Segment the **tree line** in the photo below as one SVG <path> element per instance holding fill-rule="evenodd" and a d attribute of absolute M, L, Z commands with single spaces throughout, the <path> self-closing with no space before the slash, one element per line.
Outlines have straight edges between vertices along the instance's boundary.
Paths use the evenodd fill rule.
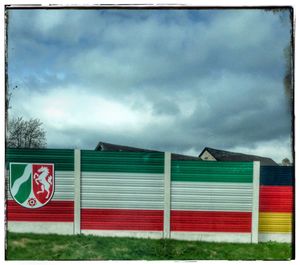
<path fill-rule="evenodd" d="M 46 139 L 46 132 L 42 126 L 42 122 L 38 119 L 34 119 L 32 118 L 28 120 L 24 120 L 23 117 L 17 117 L 13 118 L 8 122 L 7 129 L 6 141 L 7 147 L 16 148 L 46 148 L 47 144 Z"/>

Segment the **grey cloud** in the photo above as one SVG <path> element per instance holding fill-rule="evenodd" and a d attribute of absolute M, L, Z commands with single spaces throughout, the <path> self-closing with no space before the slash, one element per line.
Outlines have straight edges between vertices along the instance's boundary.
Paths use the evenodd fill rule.
<path fill-rule="evenodd" d="M 266 21 L 258 21 L 259 27 L 248 25 L 257 22 L 254 20 L 261 17 L 256 12 L 246 25 L 238 26 L 248 30 L 240 30 L 242 34 L 237 34 L 233 29 L 242 18 L 234 13 L 230 16 L 223 16 L 231 23 L 220 28 L 220 21 L 206 25 L 202 23 L 193 23 L 189 20 L 184 20 L 184 23 L 175 23 L 163 24 L 151 17 L 136 23 L 133 15 L 119 26 L 119 21 L 111 19 L 107 14 L 106 18 L 111 24 L 107 23 L 106 28 L 103 27 L 103 19 L 95 13 L 91 16 L 65 14 L 61 21 L 70 20 L 70 29 L 62 23 L 55 26 L 55 33 L 46 31 L 48 39 L 44 44 L 49 48 L 49 37 L 59 35 L 62 40 L 69 39 L 64 35 L 71 34 L 75 30 L 82 35 L 76 39 L 89 39 L 89 43 L 93 42 L 93 46 L 85 43 L 81 48 L 80 42 L 72 41 L 72 45 L 60 52 L 54 46 L 52 56 L 62 66 L 56 70 L 65 70 L 74 76 L 81 82 L 88 84 L 92 88 L 103 85 L 102 90 L 111 90 L 120 85 L 127 94 L 130 88 L 135 89 L 142 84 L 143 86 L 151 84 L 168 86 L 171 90 L 178 89 L 178 85 L 186 85 L 185 90 L 192 86 L 199 78 L 216 73 L 225 68 L 234 71 L 247 71 L 247 64 L 252 71 L 264 71 L 270 69 L 279 64 L 269 59 L 274 58 L 278 61 L 278 55 L 282 54 L 273 45 L 279 41 L 270 43 L 262 41 L 264 38 L 270 40 L 274 39 L 285 40 L 282 37 L 278 38 L 269 33 Z M 256 42 L 252 40 L 253 46 L 249 45 L 249 35 L 253 35 L 256 31 L 250 29 L 265 28 L 259 36 L 255 35 Z M 87 28 L 85 21 L 88 16 L 92 25 Z M 56 47 L 64 48 L 61 42 L 57 42 Z M 81 50 L 75 52 L 71 50 L 74 46 Z M 39 54 L 43 56 L 46 52 L 41 50 Z M 108 47 L 113 47 L 110 51 L 106 51 Z M 264 33 L 270 34 L 264 37 Z M 273 53 L 269 51 L 276 49 Z M 57 51 L 57 56 L 53 55 Z M 114 78 L 109 77 L 114 74 Z M 271 54 L 265 58 L 267 54 Z"/>
<path fill-rule="evenodd" d="M 180 111 L 179 107 L 173 102 L 169 100 L 159 100 L 155 102 L 153 106 L 154 111 L 153 112 L 158 115 L 164 114 L 169 115 L 175 115 L 179 113 Z"/>
<path fill-rule="evenodd" d="M 141 113 L 150 105 L 154 117 L 167 116 L 175 121 L 173 126 L 162 124 L 157 128 L 151 124 L 142 132 L 136 135 L 125 135 L 120 132 L 102 130 L 96 131 L 79 128 L 65 128 L 62 132 L 52 131 L 50 143 L 54 146 L 71 145 L 75 142 L 90 149 L 100 140 L 149 148 L 179 152 L 193 148 L 200 151 L 205 146 L 232 148 L 236 146 L 251 146 L 259 142 L 290 137 L 290 115 L 286 112 L 283 88 L 284 63 L 283 50 L 289 42 L 290 25 L 282 23 L 278 15 L 258 10 L 238 11 L 203 11 L 203 17 L 197 16 L 197 12 L 169 11 L 133 11 L 103 11 L 79 12 L 62 11 L 53 16 L 42 17 L 50 11 L 36 12 L 12 12 L 10 28 L 9 57 L 10 80 L 19 82 L 28 88 L 43 91 L 75 84 L 89 93 L 129 104 L 132 109 L 139 109 Z M 193 113 L 186 115 L 183 108 L 193 110 L 192 104 L 196 105 Z M 57 138 L 65 140 L 57 142 Z"/>

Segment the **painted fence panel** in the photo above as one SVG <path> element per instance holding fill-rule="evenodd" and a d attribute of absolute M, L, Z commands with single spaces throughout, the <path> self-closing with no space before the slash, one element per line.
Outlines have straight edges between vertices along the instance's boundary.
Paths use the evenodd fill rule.
<path fill-rule="evenodd" d="M 169 178 L 163 153 L 107 152 L 77 150 L 79 167 L 75 167 L 74 150 L 46 149 L 6 149 L 6 188 L 8 228 L 13 231 L 22 232 L 55 233 L 90 233 L 103 235 L 165 237 L 195 240 L 253 242 L 253 235 L 256 229 L 253 220 L 255 212 L 255 189 L 253 163 L 221 162 L 191 161 L 171 161 L 171 172 Z M 291 241 L 293 229 L 294 191 L 294 182 L 293 167 L 261 167 L 259 206 L 259 241 Z M 55 181 L 54 194 L 50 202 L 42 208 L 32 209 L 23 208 L 12 199 L 9 188 L 9 162 L 26 163 L 53 163 L 55 170 Z M 172 233 L 165 233 L 168 225 Z M 78 229 L 74 228 L 76 222 Z"/>
<path fill-rule="evenodd" d="M 212 241 L 222 241 L 251 242 L 253 191 L 253 163 L 234 163 L 214 162 L 192 161 L 172 161 L 171 172 L 171 237 L 181 239 L 196 239 Z"/>
<path fill-rule="evenodd" d="M 6 214 L 8 229 L 13 231 L 20 232 L 52 233 L 73 234 L 74 210 L 74 150 L 47 149 L 6 149 L 6 195 L 7 201 L 6 210 Z M 9 186 L 9 162 L 26 163 L 37 163 L 41 164 L 46 163 L 53 163 L 55 170 L 54 194 L 49 203 L 40 208 L 30 209 L 22 207 L 16 202 L 12 198 Z"/>
<path fill-rule="evenodd" d="M 260 194 L 259 217 L 259 241 L 271 241 L 290 242 L 292 241 L 293 227 L 294 197 L 294 167 L 262 166 L 261 169 Z"/>
<path fill-rule="evenodd" d="M 163 229 L 163 198 L 164 194 L 163 187 L 163 166 L 164 160 L 163 153 L 154 153 L 112 152 L 84 151 L 81 152 L 81 168 L 82 172 L 81 179 L 81 229 L 82 233 L 107 235 L 115 235 L 161 237 Z"/>

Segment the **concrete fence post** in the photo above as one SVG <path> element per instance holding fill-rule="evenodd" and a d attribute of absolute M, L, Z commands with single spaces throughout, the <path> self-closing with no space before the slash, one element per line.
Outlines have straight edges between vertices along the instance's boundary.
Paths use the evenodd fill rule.
<path fill-rule="evenodd" d="M 258 239 L 259 221 L 259 200 L 260 180 L 260 162 L 258 161 L 254 161 L 253 166 L 253 183 L 252 202 L 252 219 L 251 238 L 251 242 L 254 243 L 258 243 Z"/>
<path fill-rule="evenodd" d="M 171 198 L 171 153 L 165 151 L 164 156 L 164 214 L 163 233 L 163 237 L 166 238 L 170 238 L 170 218 Z"/>
<path fill-rule="evenodd" d="M 79 149 L 75 149 L 74 152 L 74 234 L 80 234 L 81 230 L 81 181 L 81 150 Z"/>

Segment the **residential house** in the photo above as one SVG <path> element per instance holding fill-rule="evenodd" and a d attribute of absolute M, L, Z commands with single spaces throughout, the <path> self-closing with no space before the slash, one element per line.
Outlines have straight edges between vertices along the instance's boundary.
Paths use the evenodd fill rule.
<path fill-rule="evenodd" d="M 261 165 L 264 166 L 278 166 L 278 165 L 275 161 L 270 158 L 253 155 L 246 154 L 233 152 L 205 147 L 201 153 L 200 153 L 199 157 L 201 160 L 214 161 L 225 161 L 229 162 L 230 161 L 243 162 L 260 161 Z"/>

